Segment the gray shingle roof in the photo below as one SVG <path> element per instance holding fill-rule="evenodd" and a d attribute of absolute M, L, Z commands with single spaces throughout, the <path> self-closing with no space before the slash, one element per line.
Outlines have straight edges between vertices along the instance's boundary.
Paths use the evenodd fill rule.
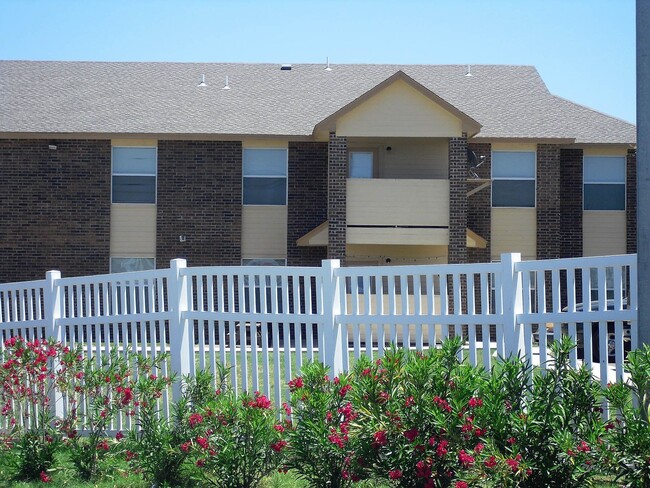
<path fill-rule="evenodd" d="M 634 143 L 636 130 L 634 125 L 570 102 L 550 94 L 535 68 L 528 66 L 472 65 L 472 77 L 465 76 L 466 65 L 332 65 L 332 71 L 325 71 L 323 65 L 294 65 L 289 72 L 273 64 L 162 63 L 57 62 L 0 61 L 0 133 L 36 133 L 165 134 L 267 135 L 310 136 L 315 125 L 400 70 L 481 124 L 480 138 L 569 138 L 581 143 Z M 197 87 L 203 73 L 208 86 Z M 222 90 L 227 75 L 231 90 Z"/>

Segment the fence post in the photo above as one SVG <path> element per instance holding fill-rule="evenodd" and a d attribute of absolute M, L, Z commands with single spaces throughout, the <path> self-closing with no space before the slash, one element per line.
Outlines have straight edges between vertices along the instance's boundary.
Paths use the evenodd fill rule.
<path fill-rule="evenodd" d="M 521 261 L 521 253 L 501 254 L 502 278 L 503 328 L 504 348 L 506 357 L 517 356 L 524 350 L 523 333 L 523 326 L 517 322 L 517 315 L 523 313 L 522 279 L 521 273 L 516 270 L 516 264 Z"/>
<path fill-rule="evenodd" d="M 341 312 L 340 294 L 341 286 L 340 279 L 336 274 L 336 270 L 340 268 L 340 259 L 322 260 L 323 280 L 323 338 L 325 351 L 324 358 L 325 365 L 329 367 L 332 376 L 338 375 L 343 369 L 343 348 L 341 329 L 341 325 L 336 321 Z"/>
<path fill-rule="evenodd" d="M 169 326 L 169 335 L 171 359 L 171 369 L 177 376 L 172 392 L 174 401 L 178 401 L 181 396 L 181 378 L 190 373 L 190 363 L 193 359 L 192 348 L 187 323 L 182 314 L 188 310 L 188 294 L 187 277 L 181 274 L 187 264 L 185 259 L 172 259 L 170 263 L 170 273 L 168 286 Z"/>
<path fill-rule="evenodd" d="M 63 337 L 61 329 L 57 324 L 57 319 L 61 318 L 61 287 L 55 282 L 61 278 L 61 273 L 57 269 L 46 272 L 45 284 L 43 290 L 43 307 L 45 323 L 45 338 L 57 341 L 62 341 Z M 52 388 L 50 392 L 50 402 L 52 415 L 57 418 L 63 418 L 64 414 L 63 397 L 60 391 L 56 388 Z M 55 371 L 59 369 L 59 364 L 55 363 L 52 370 Z"/>

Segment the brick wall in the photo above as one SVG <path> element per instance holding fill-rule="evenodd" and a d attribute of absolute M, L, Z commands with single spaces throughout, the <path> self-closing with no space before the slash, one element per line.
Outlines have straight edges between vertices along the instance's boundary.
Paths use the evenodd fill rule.
<path fill-rule="evenodd" d="M 449 164 L 450 198 L 449 235 L 448 260 L 450 264 L 467 262 L 466 232 L 468 219 L 467 214 L 468 207 L 467 188 L 468 167 L 467 162 L 467 139 L 464 133 L 460 138 L 451 138 L 449 142 Z"/>
<path fill-rule="evenodd" d="M 322 260 L 327 258 L 327 247 L 300 247 L 296 246 L 296 240 L 327 220 L 327 209 L 328 201 L 327 194 L 328 172 L 328 144 L 313 142 L 290 142 L 288 149 L 288 199 L 287 264 L 291 266 L 320 266 Z"/>
<path fill-rule="evenodd" d="M 188 260 L 188 266 L 223 265 L 239 265 L 241 261 L 242 179 L 242 142 L 206 141 L 158 141 L 157 216 L 157 241 L 156 246 L 157 268 L 169 267 L 169 260 L 180 257 Z M 179 242 L 179 235 L 186 236 L 186 242 Z"/>
<path fill-rule="evenodd" d="M 537 259 L 551 259 L 560 257 L 560 245 L 561 241 L 560 228 L 560 147 L 556 144 L 537 144 L 537 199 L 536 203 L 537 225 Z"/>
<path fill-rule="evenodd" d="M 491 259 L 491 251 L 490 247 L 491 237 L 491 184 L 480 190 L 468 198 L 467 227 L 488 241 L 485 249 L 475 248 L 467 248 L 468 262 L 489 262 Z M 468 148 L 474 152 L 478 158 L 484 156 L 483 164 L 475 170 L 480 179 L 491 179 L 491 144 L 487 143 L 469 143 Z M 480 186 L 480 183 L 468 184 L 468 191 Z"/>
<path fill-rule="evenodd" d="M 626 214 L 627 236 L 627 253 L 637 253 L 637 170 L 636 149 L 630 149 L 627 154 L 626 183 Z"/>
<path fill-rule="evenodd" d="M 111 142 L 104 140 L 56 140 L 57 150 L 48 149 L 49 140 L 0 140 L 0 282 L 11 282 L 44 278 L 47 270 L 60 270 L 63 277 L 105 273 L 109 271 L 111 156 Z"/>
<path fill-rule="evenodd" d="M 348 153 L 347 148 L 347 138 L 338 136 L 332 131 L 329 136 L 328 151 L 328 214 L 329 228 L 327 258 L 332 259 L 340 259 L 342 266 L 345 262 L 346 248 L 346 230 L 347 226 L 346 213 L 346 186 Z"/>
<path fill-rule="evenodd" d="M 560 231 L 561 235 L 560 250 L 560 257 L 567 258 L 582 256 L 583 248 L 583 149 L 560 149 L 560 189 L 561 193 L 560 210 Z"/>

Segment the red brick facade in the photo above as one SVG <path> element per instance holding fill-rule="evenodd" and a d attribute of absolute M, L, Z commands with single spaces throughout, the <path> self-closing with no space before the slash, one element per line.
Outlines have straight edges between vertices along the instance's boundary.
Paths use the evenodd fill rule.
<path fill-rule="evenodd" d="M 537 144 L 536 202 L 537 228 L 537 259 L 551 259 L 560 257 L 561 234 L 560 217 L 560 146 L 556 144 Z"/>
<path fill-rule="evenodd" d="M 186 258 L 189 266 L 220 265 L 241 265 L 242 180 L 242 142 L 202 141 L 158 141 L 157 214 L 156 258 L 157 268 L 167 268 L 172 258 Z M 178 240 L 181 235 L 186 237 L 185 243 Z"/>
<path fill-rule="evenodd" d="M 30 140 L 0 139 L 0 283 L 44 278 L 47 270 L 60 270 L 63 276 L 73 276 L 108 273 L 109 269 L 111 165 L 111 142 L 106 140 L 56 140 L 56 150 L 47 148 L 52 141 L 40 139 Z"/>
<path fill-rule="evenodd" d="M 468 197 L 467 227 L 488 242 L 486 248 L 467 248 L 468 262 L 489 262 L 491 258 L 491 184 Z M 481 180 L 491 178 L 491 144 L 487 143 L 469 143 L 468 148 L 475 153 L 479 160 L 483 157 L 481 166 L 474 170 L 478 175 Z M 482 183 L 468 183 L 468 191 L 475 189 Z"/>
<path fill-rule="evenodd" d="M 449 165 L 450 203 L 448 260 L 450 264 L 467 262 L 468 255 L 466 243 L 467 239 L 466 234 L 468 219 L 467 212 L 468 208 L 467 191 L 468 166 L 467 157 L 467 139 L 465 134 L 459 138 L 449 138 Z"/>
<path fill-rule="evenodd" d="M 288 149 L 288 208 L 287 241 L 287 264 L 291 266 L 320 266 L 322 260 L 327 258 L 327 247 L 300 247 L 295 243 L 298 239 L 327 220 L 328 199 L 327 195 L 328 161 L 328 144 L 312 142 L 290 142 Z"/>

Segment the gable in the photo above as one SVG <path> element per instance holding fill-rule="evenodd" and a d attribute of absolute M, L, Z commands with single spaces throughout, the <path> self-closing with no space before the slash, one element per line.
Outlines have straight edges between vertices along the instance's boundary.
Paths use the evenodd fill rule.
<path fill-rule="evenodd" d="M 462 123 L 461 119 L 444 108 L 403 80 L 397 80 L 376 93 L 348 112 L 342 115 L 336 122 L 336 134 L 344 136 L 399 137 L 459 137 L 462 132 Z"/>

